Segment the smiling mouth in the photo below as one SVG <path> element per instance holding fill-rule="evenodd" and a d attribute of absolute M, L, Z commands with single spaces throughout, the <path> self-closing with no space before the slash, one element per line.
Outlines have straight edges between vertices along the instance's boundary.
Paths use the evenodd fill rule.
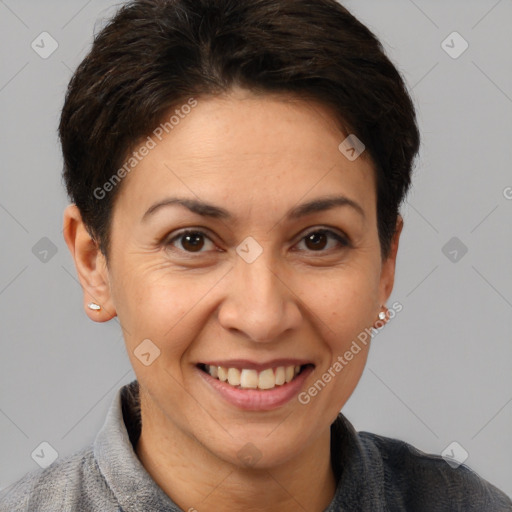
<path fill-rule="evenodd" d="M 313 363 L 300 366 L 279 366 L 275 368 L 268 368 L 258 372 L 256 369 L 247 369 L 229 368 L 221 366 L 212 366 L 200 363 L 197 367 L 212 377 L 233 387 L 239 389 L 250 389 L 269 390 L 286 384 L 292 381 L 308 367 L 314 367 Z"/>

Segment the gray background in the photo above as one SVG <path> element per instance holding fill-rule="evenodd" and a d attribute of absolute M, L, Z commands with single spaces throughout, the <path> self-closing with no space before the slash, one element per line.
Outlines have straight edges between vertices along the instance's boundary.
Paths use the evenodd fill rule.
<path fill-rule="evenodd" d="M 470 454 L 465 464 L 512 496 L 512 374 L 509 369 L 512 358 L 512 187 L 512 85 L 512 2 L 508 0 L 461 0 L 444 2 L 412 0 L 351 0 L 343 3 L 374 30 L 405 77 L 417 105 L 423 145 L 414 176 L 414 185 L 403 208 L 405 224 L 399 251 L 395 289 L 389 303 L 400 301 L 404 308 L 374 340 L 366 372 L 343 411 L 357 428 L 402 439 L 427 452 L 440 453 L 455 440 Z M 2 236 L 0 259 L 0 311 L 2 356 L 0 360 L 0 489 L 37 467 L 30 454 L 45 440 L 63 457 L 93 441 L 117 388 L 134 379 L 117 319 L 101 324 L 90 321 L 83 311 L 81 290 L 73 263 L 62 235 L 62 213 L 67 203 L 60 175 L 62 164 L 56 131 L 64 94 L 71 73 L 88 51 L 92 35 L 115 10 L 111 1 L 56 1 L 0 0 L 0 97 L 1 119 L 0 228 Z M 42 31 L 48 31 L 60 46 L 48 59 L 42 59 L 30 46 Z M 469 43 L 469 48 L 455 60 L 440 45 L 455 30 Z M 461 48 L 460 41 L 447 39 L 454 52 Z M 458 237 L 454 247 L 443 248 L 452 237 Z M 457 261 L 448 252 L 457 249 Z M 462 256 L 462 243 L 469 251 Z"/>

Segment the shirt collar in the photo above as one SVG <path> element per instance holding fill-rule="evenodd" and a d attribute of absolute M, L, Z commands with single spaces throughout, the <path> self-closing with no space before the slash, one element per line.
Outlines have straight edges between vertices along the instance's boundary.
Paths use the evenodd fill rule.
<path fill-rule="evenodd" d="M 180 508 L 172 501 L 151 477 L 140 461 L 134 449 L 135 444 L 140 434 L 140 419 L 133 414 L 137 411 L 134 400 L 138 395 L 138 382 L 135 380 L 120 389 L 113 400 L 104 424 L 94 440 L 94 455 L 100 470 L 110 489 L 114 494 L 123 512 L 182 512 Z M 129 425 L 130 431 L 126 430 Z"/>
<path fill-rule="evenodd" d="M 337 482 L 337 487 L 335 495 L 331 503 L 325 512 L 338 512 L 341 510 L 360 511 L 385 512 L 384 480 L 384 470 L 380 453 L 372 443 L 366 443 L 343 414 L 339 413 L 335 421 L 331 426 L 331 458 Z"/>

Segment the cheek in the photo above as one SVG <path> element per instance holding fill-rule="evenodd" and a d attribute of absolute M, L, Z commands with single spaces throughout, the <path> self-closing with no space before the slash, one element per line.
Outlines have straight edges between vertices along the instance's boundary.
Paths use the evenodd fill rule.
<path fill-rule="evenodd" d="M 213 285 L 212 279 L 205 276 L 199 276 L 195 279 L 190 276 L 170 274 L 168 270 L 152 268 L 133 270 L 128 278 L 122 281 L 122 288 L 117 290 L 118 314 L 121 323 L 125 328 L 128 345 L 133 348 L 144 339 L 149 338 L 160 348 L 177 355 L 182 352 L 193 335 L 192 326 L 189 320 L 193 315 L 193 311 L 201 302 Z"/>
<path fill-rule="evenodd" d="M 375 272 L 368 268 L 364 269 L 347 268 L 315 280 L 315 286 L 303 288 L 301 296 L 318 328 L 319 339 L 315 341 L 317 352 L 323 355 L 321 366 L 318 370 L 316 379 L 301 397 L 308 400 L 316 414 L 326 415 L 334 419 L 351 395 L 360 379 L 366 363 L 371 340 L 371 327 L 374 321 L 375 303 L 378 298 Z"/>
<path fill-rule="evenodd" d="M 375 304 L 378 299 L 378 280 L 372 268 L 346 268 L 311 278 L 304 276 L 301 280 L 300 293 L 297 294 L 307 308 L 318 320 L 319 325 L 324 327 L 331 345 L 341 345 L 340 350 L 346 342 L 374 323 Z"/>

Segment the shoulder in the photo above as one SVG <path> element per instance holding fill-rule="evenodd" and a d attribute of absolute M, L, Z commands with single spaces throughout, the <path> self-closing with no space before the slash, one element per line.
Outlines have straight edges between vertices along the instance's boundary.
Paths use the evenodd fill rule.
<path fill-rule="evenodd" d="M 0 491 L 0 512 L 31 512 L 36 510 L 40 512 L 54 512 L 67 510 L 82 511 L 118 511 L 115 500 L 103 477 L 100 472 L 94 457 L 92 444 L 66 457 L 59 458 L 46 468 L 38 468 L 28 473 L 8 487 Z"/>
<path fill-rule="evenodd" d="M 455 468 L 450 466 L 441 456 L 425 453 L 403 441 L 367 432 L 359 432 L 358 435 L 371 460 L 378 460 L 382 468 L 386 498 L 392 501 L 399 499 L 404 510 L 427 511 L 427 510 L 477 512 L 484 510 L 488 512 L 512 512 L 512 502 L 504 493 L 463 464 Z"/>

